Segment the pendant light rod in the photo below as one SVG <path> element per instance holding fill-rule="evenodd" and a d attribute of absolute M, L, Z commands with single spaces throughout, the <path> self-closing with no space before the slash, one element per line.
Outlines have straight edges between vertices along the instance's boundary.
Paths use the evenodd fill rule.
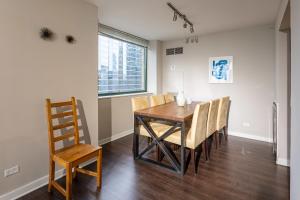
<path fill-rule="evenodd" d="M 167 4 L 174 12 L 175 13 L 187 23 L 191 26 L 193 26 L 193 23 L 188 20 L 186 16 L 186 15 L 183 14 L 169 2 Z"/>

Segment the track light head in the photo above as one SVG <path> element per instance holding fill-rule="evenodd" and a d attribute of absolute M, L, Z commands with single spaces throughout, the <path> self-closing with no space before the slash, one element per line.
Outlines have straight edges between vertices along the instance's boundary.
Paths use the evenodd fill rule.
<path fill-rule="evenodd" d="M 187 22 L 185 21 L 183 25 L 183 28 L 187 28 Z"/>
<path fill-rule="evenodd" d="M 193 26 L 190 26 L 190 32 L 193 33 L 194 33 L 194 29 Z"/>
<path fill-rule="evenodd" d="M 177 19 L 177 14 L 178 13 L 174 12 L 173 21 L 176 21 Z"/>

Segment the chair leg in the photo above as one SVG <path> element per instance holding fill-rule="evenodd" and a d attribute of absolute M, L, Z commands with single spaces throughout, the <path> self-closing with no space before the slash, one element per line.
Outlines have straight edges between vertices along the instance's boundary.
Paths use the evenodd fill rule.
<path fill-rule="evenodd" d="M 205 143 L 206 159 L 207 162 L 210 158 L 209 147 L 209 146 L 208 142 L 210 142 L 208 140 L 210 139 L 208 138 L 207 138 L 204 143 Z"/>
<path fill-rule="evenodd" d="M 97 190 L 100 191 L 102 183 L 101 179 L 102 181 L 102 149 L 100 149 L 99 152 L 97 159 L 97 178 L 96 176 L 97 182 Z"/>
<path fill-rule="evenodd" d="M 228 138 L 228 128 L 226 126 L 223 128 L 224 130 L 225 139 L 227 142 Z"/>
<path fill-rule="evenodd" d="M 215 140 L 215 145 L 216 149 L 218 149 L 219 139 L 219 134 L 217 130 L 214 134 Z"/>
<path fill-rule="evenodd" d="M 202 145 L 202 149 L 203 155 L 205 160 L 208 160 L 206 146 L 205 141 L 203 141 Z"/>
<path fill-rule="evenodd" d="M 77 171 L 78 165 L 74 167 L 73 178 L 74 179 L 78 178 L 77 177 Z"/>
<path fill-rule="evenodd" d="M 195 150 L 193 149 L 191 149 L 191 163 L 192 161 L 191 165 L 192 163 L 194 173 L 197 174 L 197 165 L 196 161 Z"/>
<path fill-rule="evenodd" d="M 68 163 L 66 167 L 66 200 L 71 200 L 72 196 L 72 164 L 70 163 Z"/>
<path fill-rule="evenodd" d="M 50 156 L 49 161 L 50 161 L 49 170 L 49 179 L 48 188 L 48 192 L 51 192 L 52 186 L 52 181 L 54 181 L 55 175 L 55 163 Z"/>

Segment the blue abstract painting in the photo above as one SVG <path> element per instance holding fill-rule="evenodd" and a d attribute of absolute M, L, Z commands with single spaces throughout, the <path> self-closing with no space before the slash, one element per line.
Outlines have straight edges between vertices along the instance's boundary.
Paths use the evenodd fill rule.
<path fill-rule="evenodd" d="M 228 56 L 224 57 L 211 57 L 209 60 L 209 83 L 232 83 L 233 81 L 233 57 L 231 56 Z"/>

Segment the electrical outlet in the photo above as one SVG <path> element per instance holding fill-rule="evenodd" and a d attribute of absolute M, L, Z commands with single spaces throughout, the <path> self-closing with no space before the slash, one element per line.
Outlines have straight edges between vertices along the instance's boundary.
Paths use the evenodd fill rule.
<path fill-rule="evenodd" d="M 4 177 L 6 177 L 10 176 L 19 172 L 19 166 L 17 165 L 12 167 L 8 169 L 5 169 L 4 172 Z"/>
<path fill-rule="evenodd" d="M 245 127 L 250 127 L 250 123 L 248 122 L 243 122 L 243 124 L 241 124 Z"/>

